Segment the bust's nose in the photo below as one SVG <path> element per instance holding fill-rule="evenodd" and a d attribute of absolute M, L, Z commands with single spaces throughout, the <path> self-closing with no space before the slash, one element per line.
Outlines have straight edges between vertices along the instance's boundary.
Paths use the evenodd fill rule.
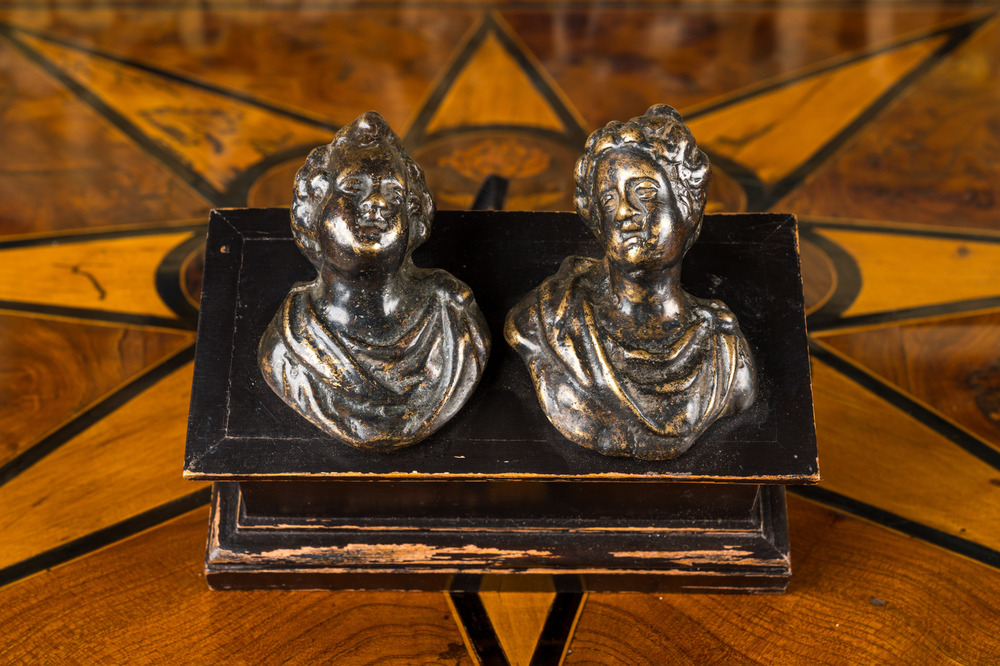
<path fill-rule="evenodd" d="M 621 223 L 623 228 L 628 228 L 630 225 L 638 229 L 637 209 L 629 202 L 625 196 L 621 196 L 616 211 L 615 218 L 617 222 Z"/>
<path fill-rule="evenodd" d="M 362 200 L 361 207 L 362 211 L 367 213 L 373 211 L 380 215 L 388 205 L 385 198 L 377 188 L 373 188 L 369 195 Z"/>

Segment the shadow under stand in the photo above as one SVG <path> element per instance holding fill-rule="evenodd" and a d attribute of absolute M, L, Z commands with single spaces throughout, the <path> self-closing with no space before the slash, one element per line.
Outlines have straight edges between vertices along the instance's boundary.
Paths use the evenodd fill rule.
<path fill-rule="evenodd" d="M 516 352 L 500 342 L 506 311 L 570 255 L 600 256 L 600 247 L 573 213 L 438 212 L 433 235 L 414 257 L 417 264 L 444 268 L 471 287 L 497 341 L 479 387 L 462 410 L 446 426 L 420 444 L 391 454 L 369 454 L 331 439 L 283 403 L 263 381 L 256 364 L 257 341 L 292 284 L 312 277 L 314 271 L 292 241 L 286 209 L 228 209 L 213 212 L 208 237 L 184 477 L 215 481 L 205 573 L 212 588 L 308 588 L 445 589 L 472 574 L 573 574 L 590 590 L 781 592 L 791 575 L 784 485 L 819 480 L 795 218 L 784 214 L 708 215 L 700 237 L 685 259 L 684 288 L 699 297 L 723 299 L 736 314 L 759 366 L 759 397 L 747 412 L 715 423 L 686 454 L 668 462 L 604 457 L 565 440 L 544 417 L 527 371 Z"/>

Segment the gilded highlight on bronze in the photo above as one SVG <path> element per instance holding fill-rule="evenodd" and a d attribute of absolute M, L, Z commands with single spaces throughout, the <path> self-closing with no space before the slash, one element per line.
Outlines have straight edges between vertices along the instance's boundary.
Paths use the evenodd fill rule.
<path fill-rule="evenodd" d="M 722 301 L 701 299 L 682 290 L 680 276 L 682 259 L 700 233 L 711 170 L 709 162 L 675 109 L 659 104 L 629 122 L 613 122 L 590 135 L 575 172 L 577 213 L 604 246 L 604 258 L 566 257 L 557 273 L 544 281 L 507 314 L 505 340 L 517 350 L 529 368 L 542 407 L 552 424 L 569 440 L 607 455 L 659 460 L 680 456 L 717 419 L 741 412 L 752 404 L 756 390 L 754 360 L 735 316 Z"/>
<path fill-rule="evenodd" d="M 330 144 L 313 150 L 296 176 L 290 222 L 297 245 L 318 271 L 315 280 L 294 285 L 260 340 L 258 363 L 268 384 L 288 405 L 327 434 L 363 450 L 389 451 L 418 442 L 437 430 L 461 408 L 479 381 L 489 355 L 489 330 L 468 286 L 443 270 L 416 267 L 410 255 L 429 236 L 435 205 L 420 168 L 404 151 L 398 138 L 379 114 L 369 111 L 341 129 Z"/>

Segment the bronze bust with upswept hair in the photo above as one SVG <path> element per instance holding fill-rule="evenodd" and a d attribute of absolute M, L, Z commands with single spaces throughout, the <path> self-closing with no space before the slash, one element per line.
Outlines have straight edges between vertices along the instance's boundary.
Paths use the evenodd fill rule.
<path fill-rule="evenodd" d="M 412 263 L 411 254 L 429 235 L 435 205 L 420 168 L 404 151 L 398 138 L 379 114 L 369 111 L 338 131 L 331 144 L 313 150 L 296 176 L 290 223 L 296 243 L 317 270 L 316 280 L 295 284 L 261 338 L 257 358 L 265 380 L 288 405 L 327 434 L 363 450 L 387 451 L 413 444 L 439 429 L 466 402 L 483 373 L 490 346 L 489 330 L 469 288 L 444 270 L 419 268 Z"/>
<path fill-rule="evenodd" d="M 682 290 L 680 279 L 681 261 L 700 233 L 711 167 L 678 113 L 670 106 L 658 105 L 628 122 L 612 122 L 590 136 L 575 171 L 577 213 L 604 246 L 604 258 L 566 257 L 558 272 L 532 291 L 508 314 L 504 336 L 527 363 L 542 407 L 553 426 L 573 442 L 607 455 L 657 460 L 680 456 L 717 419 L 746 410 L 756 395 L 753 357 L 734 315 L 722 301 L 701 299 Z"/>

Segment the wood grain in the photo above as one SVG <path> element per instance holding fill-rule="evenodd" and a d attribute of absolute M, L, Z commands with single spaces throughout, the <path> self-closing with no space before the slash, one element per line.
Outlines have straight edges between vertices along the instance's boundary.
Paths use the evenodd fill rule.
<path fill-rule="evenodd" d="M 850 254 L 860 270 L 862 283 L 860 292 L 842 316 L 852 316 L 1000 295 L 1000 236 L 993 242 L 926 237 L 895 233 L 879 233 L 868 230 L 819 229 L 817 233 L 830 239 Z"/>
<path fill-rule="evenodd" d="M 836 269 L 828 256 L 807 238 L 800 237 L 800 257 L 803 285 L 803 290 L 806 312 L 810 313 L 820 308 L 832 295 L 837 285 Z"/>
<path fill-rule="evenodd" d="M 700 115 L 688 124 L 700 143 L 716 153 L 751 168 L 767 186 L 782 179 L 816 153 L 903 76 L 921 63 L 945 41 L 941 36 L 898 48 L 825 73 L 815 75 L 758 96 L 741 104 Z"/>
<path fill-rule="evenodd" d="M 193 492 L 205 484 L 184 481 L 181 476 L 188 407 L 188 399 L 192 378 L 192 363 L 165 378 L 77 436 L 0 488 L 0 505 L 6 509 L 0 515 L 0 568 L 14 563 Z"/>
<path fill-rule="evenodd" d="M 226 10 L 176 9 L 149 12 L 143 9 L 96 9 L 51 8 L 41 12 L 17 11 L 7 15 L 15 24 L 42 30 L 77 43 L 254 96 L 269 103 L 342 126 L 366 110 L 378 110 L 396 130 L 403 130 L 433 81 L 482 12 L 473 10 L 408 7 L 404 9 L 372 12 L 341 7 L 331 10 L 324 8 L 251 8 Z"/>
<path fill-rule="evenodd" d="M 1000 405 L 1000 313 L 955 317 L 920 323 L 904 324 L 838 335 L 823 335 L 822 341 L 899 387 L 1000 448 L 1000 413 L 995 405 Z"/>
<path fill-rule="evenodd" d="M 194 340 L 193 333 L 157 331 L 102 325 L 94 325 L 0 313 L 0 433 L 0 466 L 44 435 L 147 367 Z"/>
<path fill-rule="evenodd" d="M 1000 87 L 993 84 L 1000 78 L 1000 19 L 994 17 L 944 62 L 907 90 L 882 116 L 871 123 L 858 138 L 855 144 L 813 177 L 807 185 L 778 204 L 777 210 L 794 210 L 803 215 L 882 220 L 896 220 L 927 225 L 996 229 L 1000 200 L 997 194 L 997 156 L 1000 152 L 1000 132 L 995 111 L 1000 105 Z"/>
<path fill-rule="evenodd" d="M 818 361 L 813 362 L 813 390 L 821 464 L 821 487 L 1000 551 L 1000 472 L 930 428 Z"/>
<path fill-rule="evenodd" d="M 217 92 L 230 120 L 243 103 L 308 123 L 340 124 L 375 108 L 405 135 L 487 8 L 428 1 L 363 8 L 348 4 L 211 6 L 20 3 L 0 9 L 5 26 L 24 27 L 171 74 L 169 105 L 181 110 L 158 132 L 149 122 L 132 138 L 101 112 L 101 102 L 141 97 L 154 77 L 128 79 L 132 65 L 66 72 L 108 97 L 85 102 L 6 37 L 0 37 L 0 235 L 205 219 L 210 203 L 162 160 L 173 155 L 223 184 L 255 154 L 272 156 L 287 142 L 257 121 L 236 127 L 213 153 L 213 123 L 182 123 L 184 108 L 208 110 Z M 790 501 L 795 572 L 789 594 L 780 597 L 595 595 L 587 602 L 567 663 L 994 663 L 1000 660 L 997 570 L 794 499 Z M 442 594 L 208 593 L 201 576 L 207 512 L 200 511 L 0 590 L 0 662 L 472 663 Z M 724 136 L 738 139 L 783 111 L 757 93 L 832 67 L 815 109 L 793 142 L 781 134 L 746 158 L 772 180 L 830 135 L 831 127 L 858 108 L 856 80 L 834 71 L 858 55 L 925 34 L 956 19 L 993 11 L 985 5 L 870 3 L 619 5 L 587 2 L 505 6 L 497 10 L 589 130 L 637 115 L 654 103 L 668 102 L 690 116 L 726 106 L 734 117 Z M 998 228 L 1000 131 L 1000 17 L 993 16 L 975 35 L 917 80 L 804 182 L 774 208 L 808 216 L 946 227 Z M 190 369 L 164 379 L 0 489 L 0 554 L 8 564 L 197 489 L 179 478 Z M 816 377 L 822 470 L 829 488 L 974 542 L 997 546 L 1000 473 L 819 362 Z M 12 325 L 18 315 L 0 314 L 0 443 L 28 444 L 171 348 L 170 335 L 49 320 Z M 510 177 L 508 208 L 569 208 L 570 170 L 580 148 L 538 137 L 553 124 L 544 107 L 501 117 L 525 122 L 518 131 L 462 132 L 498 111 L 483 103 L 520 75 L 479 68 L 440 125 L 459 133 L 413 148 L 442 207 L 465 207 L 489 171 Z M 823 340 L 995 445 L 1000 384 L 996 312 L 822 335 Z M 997 294 L 995 255 L 945 241 L 920 247 L 889 237 L 846 233 L 839 239 L 861 266 L 864 282 L 856 313 Z M 153 289 L 153 258 L 140 264 L 123 245 L 105 256 L 110 283 L 133 289 L 125 302 L 137 311 L 162 307 Z M 254 203 L 287 203 L 297 159 L 278 164 L 253 187 Z M 819 304 L 837 279 L 827 263 L 803 243 L 807 295 Z M 44 273 L 64 305 L 106 307 L 94 288 L 75 290 L 72 270 Z M 746 207 L 746 193 L 720 170 L 710 206 L 736 211 Z M 0 254 L 0 288 L 24 282 L 39 265 Z M 502 590 L 491 599 L 497 624 L 521 628 L 520 602 Z M 148 112 L 143 99 L 127 99 L 116 106 L 125 113 Z M 531 631 L 514 628 L 524 650 Z M 249 127 L 268 139 L 256 147 Z"/>
<path fill-rule="evenodd" d="M 788 594 L 771 596 L 589 594 L 565 664 L 840 663 L 993 663 L 1000 654 L 1000 618 L 996 600 L 1000 594 L 1000 572 L 950 555 L 925 544 L 837 514 L 792 497 L 789 506 L 795 573 Z"/>
<path fill-rule="evenodd" d="M 221 191 L 227 190 L 243 171 L 270 155 L 298 146 L 316 146 L 332 140 L 332 131 L 214 92 L 205 90 L 86 52 L 20 33 L 17 38 L 35 50 L 100 98 L 159 145 L 173 152 L 202 178 Z"/>
<path fill-rule="evenodd" d="M 209 592 L 201 570 L 208 511 L 202 508 L 133 538 L 43 574 L 0 589 L 0 623 L 4 628 L 4 640 L 0 642 L 0 661 L 7 663 L 166 663 L 215 661 L 252 664 L 288 663 L 371 664 L 472 664 L 442 593 L 346 592 Z"/>
<path fill-rule="evenodd" d="M 176 315 L 158 295 L 155 279 L 156 269 L 171 250 L 194 235 L 189 231 L 150 235 L 61 243 L 56 239 L 49 245 L 0 249 L 0 299 L 44 304 L 140 314 L 177 319 Z"/>
<path fill-rule="evenodd" d="M 101 118 L 5 40 L 0 37 L 0 89 L 4 89 L 4 122 L 0 124 L 0 196 L 4 203 L 0 211 L 0 234 L 6 235 L 46 230 L 120 225 L 206 215 L 210 205 L 178 177 L 136 147 L 122 132 Z"/>
<path fill-rule="evenodd" d="M 759 82 L 806 69 L 832 58 L 927 29 L 970 12 L 960 10 L 871 7 L 862 12 L 852 9 L 808 8 L 761 9 L 749 6 L 732 11 L 709 10 L 693 12 L 681 7 L 666 9 L 619 9 L 604 5 L 592 8 L 554 12 L 526 11 L 503 11 L 503 15 L 586 118 L 588 132 L 612 120 L 624 120 L 640 114 L 653 103 L 669 103 L 684 112 Z"/>
<path fill-rule="evenodd" d="M 514 578 L 494 575 L 484 577 L 479 596 L 507 659 L 512 666 L 528 666 L 556 595 L 555 589 L 550 577 L 543 578 L 533 585 L 526 585 Z"/>
<path fill-rule="evenodd" d="M 507 51 L 494 34 L 489 34 L 471 57 L 448 90 L 436 112 L 429 121 L 426 132 L 431 133 L 450 128 L 483 125 L 511 125 L 542 128 L 562 132 L 565 126 L 555 114 L 550 103 L 541 94 L 511 53 Z M 480 81 L 489 79 L 491 84 L 484 89 Z"/>

